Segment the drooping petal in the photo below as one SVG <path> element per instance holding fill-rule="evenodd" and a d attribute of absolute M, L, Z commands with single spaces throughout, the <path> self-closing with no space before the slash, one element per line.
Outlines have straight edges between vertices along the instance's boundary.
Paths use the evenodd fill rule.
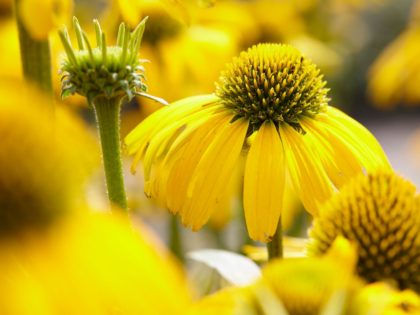
<path fill-rule="evenodd" d="M 313 142 L 311 145 L 310 139 L 294 130 L 294 129 L 286 124 L 284 124 L 279 129 L 286 157 L 287 167 L 294 187 L 306 210 L 313 215 L 317 215 L 320 205 L 330 198 L 334 191 L 333 186 L 320 160 L 319 155 L 313 147 Z"/>
<path fill-rule="evenodd" d="M 188 98 L 175 102 L 168 106 L 163 108 L 149 116 L 127 135 L 124 141 L 126 145 L 128 154 L 131 155 L 135 154 L 135 158 L 133 162 L 132 171 L 134 171 L 137 163 L 142 160 L 151 139 L 159 132 L 166 128 L 170 128 L 175 133 L 184 124 L 185 124 L 190 115 L 202 111 L 204 105 L 215 103 L 219 100 L 216 96 L 211 94 L 212 95 L 204 95 Z"/>
<path fill-rule="evenodd" d="M 282 209 L 285 180 L 285 163 L 283 147 L 278 133 L 275 126 L 272 122 L 266 122 L 260 128 L 252 144 L 246 160 L 244 179 L 244 204 L 245 216 L 249 235 L 252 239 L 264 242 L 267 242 L 275 232 L 278 224 Z"/>
<path fill-rule="evenodd" d="M 201 110 L 181 118 L 176 121 L 169 123 L 169 125 L 165 127 L 155 134 L 153 138 L 149 142 L 145 150 L 143 160 L 145 180 L 149 179 L 152 167 L 155 162 L 161 160 L 163 155 L 168 154 L 172 146 L 184 139 L 188 139 L 189 134 L 203 124 L 204 124 L 217 108 L 213 106 L 213 107 L 202 108 Z"/>
<path fill-rule="evenodd" d="M 184 204 L 187 197 L 187 189 L 193 173 L 203 154 L 214 138 L 214 134 L 218 132 L 222 125 L 229 123 L 231 116 L 224 114 L 216 114 L 210 118 L 198 128 L 178 146 L 168 154 L 162 166 L 163 172 L 162 176 L 157 177 L 158 185 L 160 191 L 156 194 L 166 201 L 166 206 L 171 212 L 176 213 L 180 211 Z"/>
<path fill-rule="evenodd" d="M 304 136 L 312 138 L 311 142 L 314 142 L 314 146 L 319 154 L 321 162 L 326 172 L 336 188 L 340 189 L 348 180 L 362 172 L 362 165 L 355 153 L 347 147 L 345 143 L 335 137 L 321 124 L 317 124 L 316 119 L 307 118 L 309 119 L 302 119 L 301 124 L 303 128 L 307 131 L 307 135 Z"/>
<path fill-rule="evenodd" d="M 187 199 L 181 213 L 183 224 L 189 226 L 194 230 L 197 230 L 208 221 L 210 215 L 219 204 L 227 185 L 232 176 L 235 165 L 238 161 L 245 138 L 249 123 L 241 118 L 232 123 L 225 123 L 221 126 L 207 149 L 203 154 L 195 170 L 191 177 L 187 192 Z M 234 118 L 230 113 L 230 119 Z"/>
<path fill-rule="evenodd" d="M 342 142 L 349 148 L 368 172 L 376 170 L 379 168 L 384 169 L 388 169 L 391 167 L 385 153 L 376 139 L 366 128 L 356 121 L 339 110 L 333 107 L 328 107 L 327 113 L 318 115 L 317 120 L 325 124 L 325 135 L 335 142 Z"/>

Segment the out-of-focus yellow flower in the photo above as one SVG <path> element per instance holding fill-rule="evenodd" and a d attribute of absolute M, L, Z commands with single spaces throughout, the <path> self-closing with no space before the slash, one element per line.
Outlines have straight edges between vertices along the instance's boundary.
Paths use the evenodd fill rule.
<path fill-rule="evenodd" d="M 0 0 L 0 8 L 4 10 L 8 9 L 12 9 L 11 8 L 13 4 L 13 0 Z"/>
<path fill-rule="evenodd" d="M 19 48 L 18 34 L 16 24 L 13 19 L 6 19 L 4 20 L 0 20 L 0 50 L 2 53 L 2 58 L 0 58 L 0 63 L 1 75 L 4 76 L 16 78 L 21 78 L 21 64 Z"/>
<path fill-rule="evenodd" d="M 324 206 L 315 221 L 310 234 L 312 240 L 308 250 L 313 254 L 325 253 L 336 237 L 342 235 L 357 245 L 359 258 L 357 270 L 360 276 L 371 282 L 381 280 L 395 282 L 401 289 L 410 288 L 420 293 L 420 199 L 413 185 L 390 171 L 383 171 L 370 174 L 368 176 L 360 175 L 345 187 Z"/>
<path fill-rule="evenodd" d="M 147 80 L 150 93 L 171 101 L 194 94 L 201 93 L 206 93 L 214 88 L 214 82 L 223 66 L 236 52 L 236 47 L 235 43 L 229 35 L 221 31 L 197 26 L 192 26 L 175 37 L 169 38 L 159 43 L 157 47 L 148 46 L 146 40 L 142 49 L 143 57 L 152 61 L 145 64 L 147 75 Z"/>
<path fill-rule="evenodd" d="M 260 0 L 262 1 L 249 1 L 249 10 L 257 22 L 258 27 L 260 34 L 259 42 L 279 42 L 277 41 L 287 42 L 292 38 L 302 34 L 306 31 L 305 22 L 297 4 L 293 1 Z"/>
<path fill-rule="evenodd" d="M 261 37 L 261 31 L 252 9 L 252 4 L 255 1 L 245 2 L 232 1 L 220 1 L 215 5 L 211 7 L 197 7 L 191 10 L 192 20 L 192 25 L 196 25 L 225 33 L 231 37 L 233 41 L 237 42 L 241 49 L 246 48 L 259 41 Z"/>
<path fill-rule="evenodd" d="M 1 78 L 0 91 L 0 227 L 0 234 L 7 233 L 48 223 L 53 219 L 83 202 L 83 189 L 90 174 L 98 158 L 95 153 L 95 143 L 92 136 L 88 134 L 83 124 L 61 108 L 57 106 L 56 121 L 55 125 L 45 109 L 44 103 L 49 101 L 37 92 L 17 81 Z"/>
<path fill-rule="evenodd" d="M 72 14 L 73 4 L 73 0 L 17 0 L 17 11 L 28 33 L 36 40 L 44 40 L 48 38 L 49 32 L 58 27 L 69 22 Z"/>
<path fill-rule="evenodd" d="M 120 1 L 119 7 L 117 1 L 112 1 L 110 7 L 104 15 L 110 20 L 117 20 L 111 16 L 120 10 L 123 20 L 129 24 L 143 17 L 149 16 L 142 43 L 142 57 L 151 63 L 145 63 L 147 83 L 150 93 L 171 101 L 197 93 L 206 93 L 214 88 L 214 82 L 223 66 L 237 51 L 237 41 L 235 34 L 226 32 L 224 29 L 209 27 L 194 19 L 189 23 L 185 17 L 184 4 L 175 2 L 156 0 L 146 1 Z M 147 114 L 157 109 L 156 103 L 142 99 L 142 108 Z M 122 12 L 125 10 L 134 16 L 128 16 Z M 212 60 L 211 64 L 207 60 Z"/>
<path fill-rule="evenodd" d="M 418 105 L 420 102 L 420 92 L 418 88 L 420 81 L 420 62 L 418 56 L 420 53 L 420 24 L 419 19 L 420 13 L 420 1 L 415 1 L 411 11 L 411 19 L 409 24 L 405 30 L 392 42 L 388 45 L 375 61 L 369 71 L 368 92 L 374 103 L 379 107 L 388 108 L 400 103 L 404 103 L 410 105 Z"/>
<path fill-rule="evenodd" d="M 356 250 L 345 238 L 339 238 L 326 256 L 319 258 L 295 258 L 270 261 L 263 271 L 262 278 L 250 286 L 238 288 L 230 288 L 203 299 L 193 309 L 192 314 L 200 314 L 199 310 L 213 314 L 233 315 L 237 314 L 258 315 L 318 315 L 329 306 L 334 310 L 331 314 L 341 314 L 346 309 L 347 305 L 362 286 L 362 282 L 353 274 L 356 263 Z"/>
<path fill-rule="evenodd" d="M 158 199 L 174 213 L 179 213 L 185 225 L 197 231 L 207 222 L 212 212 L 229 196 L 225 192 L 241 154 L 245 140 L 251 136 L 252 142 L 246 158 L 244 174 L 244 206 L 249 236 L 255 240 L 267 242 L 275 232 L 281 214 L 286 170 L 290 173 L 295 190 L 307 210 L 313 214 L 317 214 L 319 206 L 324 202 L 351 177 L 362 172 L 363 168 L 370 170 L 379 167 L 389 167 L 387 159 L 375 138 L 361 125 L 337 109 L 329 106 L 325 82 L 314 64 L 289 45 L 264 44 L 252 47 L 233 61 L 222 74 L 217 84 L 216 94 L 191 97 L 172 104 L 150 116 L 125 138 L 129 154 L 135 154 L 133 170 L 141 159 L 145 169 L 145 193 Z"/>
<path fill-rule="evenodd" d="M 190 301 L 190 295 L 182 274 L 170 256 L 158 253 L 148 234 L 133 229 L 129 221 L 111 214 L 92 214 L 87 216 L 78 216 L 61 223 L 46 233 L 16 240 L 1 244 L 0 259 L 0 313 L 21 315 L 88 314 L 100 315 L 107 314 L 142 314 L 146 315 L 165 314 L 183 314 Z"/>
<path fill-rule="evenodd" d="M 185 7 L 178 1 L 152 0 L 111 0 L 111 5 L 109 10 L 114 10 L 120 13 L 124 21 L 127 22 L 130 27 L 134 27 L 150 12 L 160 14 L 164 12 L 169 15 L 173 18 L 178 18 L 181 22 L 185 17 Z"/>
<path fill-rule="evenodd" d="M 321 310 L 328 304 L 335 294 L 349 293 L 359 287 L 361 283 L 358 279 L 354 277 L 354 270 L 356 263 L 355 249 L 345 239 L 338 239 L 327 255 L 321 258 L 306 258 L 286 259 L 275 261 L 263 269 L 262 285 L 269 287 L 278 298 L 279 298 L 289 314 L 320 314 Z"/>
<path fill-rule="evenodd" d="M 416 315 L 420 315 L 420 297 L 412 291 L 408 290 L 402 291 L 398 291 L 392 288 L 387 284 L 378 282 L 373 284 L 368 285 L 361 290 L 356 296 L 351 305 L 348 315 L 410 315 L 408 314 Z"/>
<path fill-rule="evenodd" d="M 401 33 L 399 37 L 386 48 L 371 67 L 369 74 L 369 80 L 368 91 L 374 102 L 379 106 L 387 108 L 399 103 L 420 104 L 420 92 L 418 88 L 420 81 L 420 61 L 418 57 L 420 53 L 420 25 L 414 25 Z"/>

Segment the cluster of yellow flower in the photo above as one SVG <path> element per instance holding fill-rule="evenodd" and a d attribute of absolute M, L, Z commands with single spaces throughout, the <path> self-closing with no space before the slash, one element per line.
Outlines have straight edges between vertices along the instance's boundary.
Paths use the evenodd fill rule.
<path fill-rule="evenodd" d="M 394 172 L 380 144 L 364 126 L 340 110 L 329 105 L 329 90 L 317 62 L 326 70 L 335 66 L 340 57 L 308 34 L 308 14 L 319 20 L 317 0 L 293 1 L 157 1 L 109 1 L 100 14 L 102 27 L 96 19 L 91 33 L 74 18 L 70 24 L 71 10 L 93 12 L 68 0 L 14 0 L 16 32 L 13 42 L 19 45 L 23 77 L 2 73 L 0 82 L 0 315 L 119 314 L 334 315 L 385 315 L 420 314 L 420 197 L 413 185 Z M 145 194 L 180 218 L 183 225 L 197 231 L 213 219 L 217 226 L 227 223 L 233 200 L 239 200 L 248 236 L 253 241 L 267 243 L 261 268 L 244 256 L 208 254 L 209 265 L 217 268 L 221 275 L 235 274 L 234 278 L 246 279 L 207 296 L 199 296 L 192 280 L 185 275 L 181 263 L 130 210 L 130 196 L 126 196 L 121 144 L 127 156 L 134 156 L 131 168 L 133 174 L 141 163 Z M 291 189 L 313 220 L 297 257 L 290 258 L 284 237 L 285 217 L 292 212 L 286 205 Z M 142 109 L 160 102 L 160 106 L 120 141 L 120 111 L 124 102 L 142 103 Z M 99 141 L 92 136 L 87 123 L 58 101 L 54 94 L 65 97 L 77 94 L 86 99 L 97 120 Z M 98 170 L 101 150 L 110 207 L 106 211 L 94 209 L 91 196 L 103 187 L 93 180 Z M 329 0 L 331 12 L 347 9 L 356 11 L 369 4 L 361 1 Z M 293 46 L 278 41 L 304 43 L 321 52 L 314 62 Z M 60 78 L 51 76 L 56 58 L 55 50 L 63 50 L 60 67 L 61 92 L 55 93 L 54 87 L 60 85 Z M 257 277 L 247 279 L 244 261 L 255 268 Z M 175 243 L 179 226 L 175 224 L 171 231 Z M 10 8 L 11 2 L 0 2 L 0 10 Z M 179 243 L 170 248 L 181 258 Z M 387 88 L 392 97 L 378 100 L 385 102 L 393 100 L 395 93 Z M 139 48 L 150 63 L 138 58 Z M 67 29 L 71 25 L 75 34 L 74 41 Z M 58 37 L 65 49 L 55 47 Z M 101 5 L 81 1 L 88 7 Z M 62 22 L 66 26 L 53 35 Z M 372 80 L 374 89 L 383 90 Z M 113 30 L 122 19 L 117 33 Z"/>

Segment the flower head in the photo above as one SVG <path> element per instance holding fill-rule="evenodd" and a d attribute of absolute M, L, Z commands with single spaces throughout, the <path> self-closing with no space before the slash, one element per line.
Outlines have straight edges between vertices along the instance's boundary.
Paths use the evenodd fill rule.
<path fill-rule="evenodd" d="M 392 280 L 401 288 L 410 288 L 420 293 L 420 200 L 413 185 L 391 172 L 377 172 L 365 176 L 361 175 L 347 186 L 337 195 L 329 201 L 322 210 L 319 217 L 315 219 L 311 233 L 312 243 L 309 248 L 310 252 L 317 254 L 325 252 L 337 236 L 342 235 L 357 245 L 359 258 L 357 270 L 360 275 L 370 282 L 382 280 Z"/>
<path fill-rule="evenodd" d="M 258 130 L 265 121 L 272 121 L 277 129 L 282 123 L 286 123 L 300 132 L 304 131 L 299 122 L 303 117 L 313 117 L 325 108 L 328 102 L 326 84 L 316 66 L 296 49 L 292 47 L 273 44 L 254 46 L 246 52 L 242 52 L 240 56 L 233 61 L 221 75 L 217 84 L 216 93 L 223 101 L 225 106 L 232 109 L 236 114 L 236 118 L 243 117 L 250 122 L 251 132 Z"/>
<path fill-rule="evenodd" d="M 122 23 L 119 28 L 117 42 L 116 46 L 107 47 L 105 34 L 103 33 L 99 24 L 96 20 L 94 21 L 97 41 L 97 47 L 93 48 L 85 33 L 81 28 L 76 18 L 74 18 L 74 28 L 76 33 L 79 49 L 78 51 L 73 49 L 66 29 L 61 30 L 59 34 L 67 55 L 62 66 L 63 75 L 62 92 L 63 97 L 77 93 L 86 97 L 91 103 L 96 97 L 100 97 L 109 99 L 126 97 L 130 99 L 137 93 L 145 92 L 147 88 L 143 81 L 144 79 L 144 70 L 137 56 L 139 48 L 145 28 L 146 18 L 130 33 L 129 29 Z"/>
<path fill-rule="evenodd" d="M 143 160 L 147 194 L 158 199 L 174 213 L 179 213 L 184 224 L 196 230 L 206 223 L 213 211 L 232 197 L 226 186 L 231 185 L 234 172 L 242 153 L 246 154 L 243 192 L 245 215 L 249 234 L 254 240 L 268 241 L 275 232 L 281 212 L 286 172 L 289 173 L 296 192 L 309 212 L 317 214 L 320 205 L 330 198 L 334 191 L 356 174 L 379 167 L 389 167 L 387 159 L 375 138 L 361 125 L 337 109 L 327 105 L 325 84 L 315 66 L 291 47 L 286 45 L 261 44 L 251 48 L 232 63 L 222 75 L 215 94 L 186 98 L 154 113 L 130 133 L 125 139 L 129 154 L 135 154 L 133 170 L 139 161 Z"/>

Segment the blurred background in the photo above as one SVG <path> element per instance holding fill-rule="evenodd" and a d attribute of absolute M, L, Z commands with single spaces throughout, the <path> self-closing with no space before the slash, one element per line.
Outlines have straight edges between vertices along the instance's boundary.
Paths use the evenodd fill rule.
<path fill-rule="evenodd" d="M 89 36 L 94 37 L 92 19 L 97 18 L 111 37 L 108 42 L 113 44 L 120 21 L 134 27 L 144 16 L 149 16 L 139 57 L 143 59 L 150 93 L 171 102 L 184 97 L 214 92 L 214 84 L 225 64 L 240 52 L 257 43 L 268 42 L 291 43 L 317 64 L 325 76 L 330 88 L 331 105 L 338 107 L 359 121 L 375 134 L 384 148 L 397 172 L 420 186 L 420 1 L 408 0 L 206 0 L 77 0 L 73 2 L 56 0 L 57 27 L 64 23 L 71 29 L 71 16 L 76 14 L 85 30 L 90 30 Z M 186 249 L 213 247 L 241 250 L 243 244 L 248 242 L 241 216 L 241 204 L 239 199 L 233 202 L 233 206 L 216 214 L 207 228 L 196 234 L 181 228 L 180 236 Z M 177 240 L 174 230 L 166 227 L 179 224 L 143 194 L 141 174 L 131 175 L 129 169 L 131 161 L 126 157 L 126 174 L 130 206 L 134 214 L 149 223 L 166 242 Z M 0 66 L 2 77 L 21 78 L 21 71 L 16 26 L 13 17 L 12 0 L 0 0 Z M 124 135 L 161 105 L 145 99 L 135 99 L 123 109 L 122 131 Z M 284 221 L 287 233 L 293 236 L 305 236 L 308 219 L 291 193 L 287 196 Z M 88 191 L 90 203 L 96 208 L 102 208 L 107 204 L 101 170 L 99 169 Z M 75 96 L 66 99 L 64 105 L 83 117 L 89 128 L 93 129 L 94 116 L 83 99 Z M 62 48 L 54 31 L 51 35 L 57 99 L 59 99 L 60 78 L 58 72 Z M 64 7 L 72 7 L 71 12 L 62 12 Z M 33 19 L 42 19 L 35 11 Z M 63 1 L 71 5 L 60 6 Z"/>

